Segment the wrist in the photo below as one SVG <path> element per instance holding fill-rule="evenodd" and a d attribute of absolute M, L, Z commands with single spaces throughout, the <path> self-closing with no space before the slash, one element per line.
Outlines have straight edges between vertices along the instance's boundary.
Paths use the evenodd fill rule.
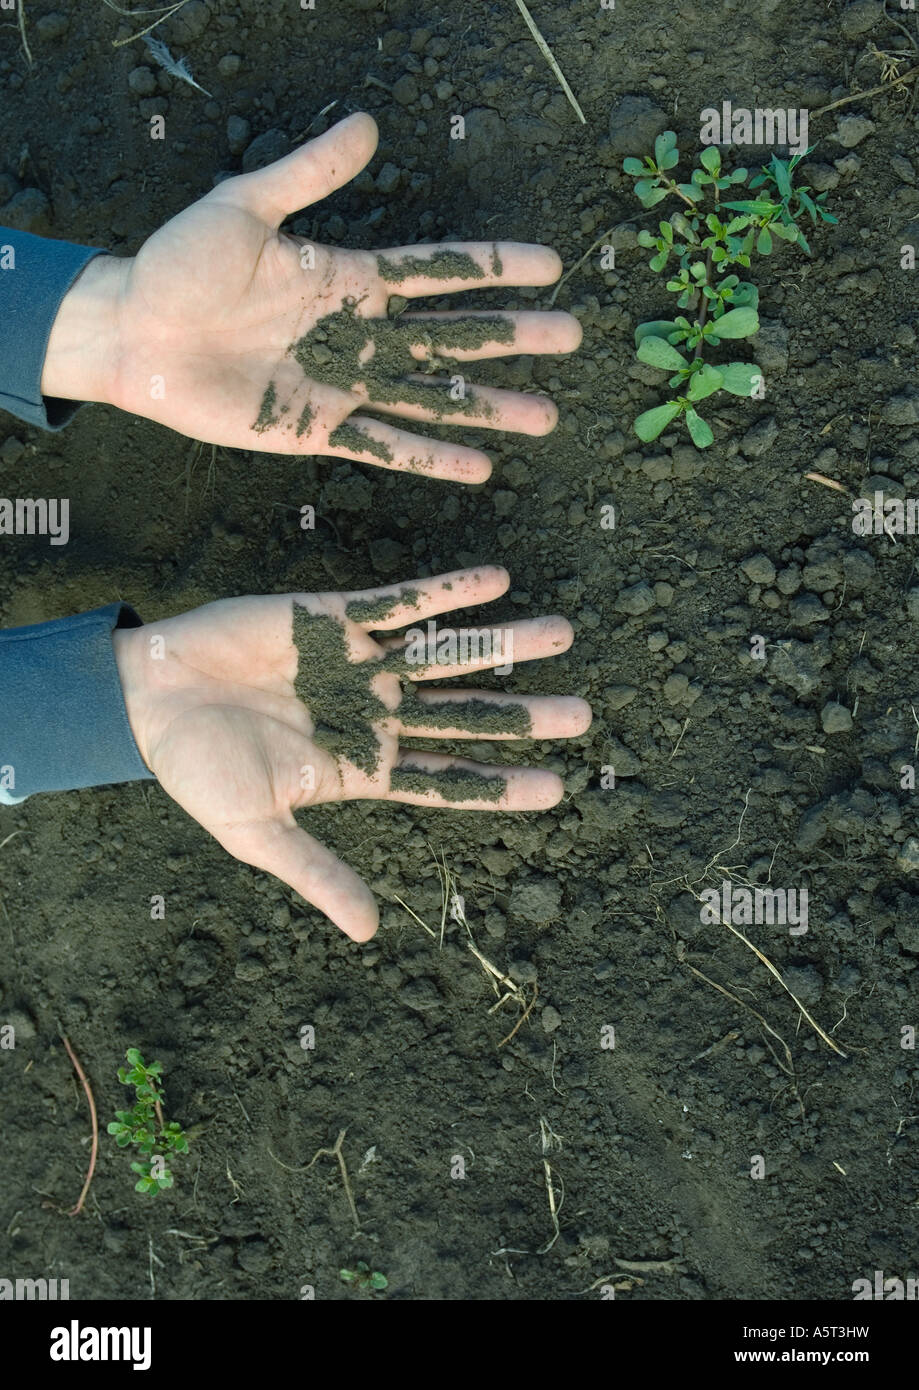
<path fill-rule="evenodd" d="M 146 644 L 146 633 L 144 628 L 119 628 L 112 632 L 113 649 L 128 720 L 135 743 L 145 765 L 151 770 L 143 712 L 145 701 L 145 686 L 144 677 L 145 661 L 149 659 Z"/>
<path fill-rule="evenodd" d="M 69 400 L 112 403 L 120 351 L 121 306 L 132 259 L 99 254 L 86 264 L 62 300 L 50 333 L 41 379 L 42 395 Z"/>

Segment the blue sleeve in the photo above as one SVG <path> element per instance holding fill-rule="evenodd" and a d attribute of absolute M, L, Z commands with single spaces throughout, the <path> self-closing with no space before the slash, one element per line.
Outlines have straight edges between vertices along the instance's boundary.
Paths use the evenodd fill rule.
<path fill-rule="evenodd" d="M 105 251 L 70 244 L 0 227 L 0 407 L 31 425 L 56 431 L 66 424 L 82 403 L 42 396 L 40 385 L 49 336 L 62 300 L 87 262 Z"/>
<path fill-rule="evenodd" d="M 72 789 L 152 778 L 137 749 L 129 723 L 113 649 L 112 632 L 117 627 L 140 627 L 141 621 L 128 605 L 116 603 L 76 616 L 29 627 L 0 631 L 0 803 L 13 804 L 36 792 Z"/>

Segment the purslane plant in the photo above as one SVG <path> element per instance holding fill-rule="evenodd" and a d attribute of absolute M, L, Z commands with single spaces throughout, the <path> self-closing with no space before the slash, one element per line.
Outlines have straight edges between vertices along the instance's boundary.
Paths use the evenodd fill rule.
<path fill-rule="evenodd" d="M 174 1178 L 166 1162 L 166 1155 L 188 1153 L 188 1139 L 177 1122 L 165 1123 L 163 1117 L 164 1092 L 161 1087 L 162 1064 L 157 1062 L 146 1065 L 139 1050 L 132 1048 L 125 1053 L 129 1066 L 119 1068 L 118 1077 L 121 1084 L 135 1086 L 135 1104 L 131 1110 L 116 1111 L 116 1120 L 108 1124 L 107 1132 L 115 1137 L 116 1143 L 121 1149 L 133 1144 L 139 1151 L 139 1160 L 131 1163 L 131 1169 L 139 1175 L 135 1187 L 135 1191 L 155 1195 L 160 1190 L 174 1186 Z"/>
<path fill-rule="evenodd" d="M 824 207 L 826 192 L 812 198 L 810 186 L 794 186 L 794 171 L 809 149 L 782 161 L 775 156 L 748 183 L 759 195 L 742 200 L 724 200 L 722 194 L 748 180 L 747 168 L 723 171 L 720 152 L 714 145 L 703 149 L 688 182 L 677 182 L 670 172 L 680 161 L 674 132 L 666 131 L 655 139 L 654 155 L 624 160 L 624 171 L 635 179 L 635 194 L 649 210 L 670 195 L 679 198 L 685 206 L 660 223 L 658 235 L 643 229 L 638 236 L 639 244 L 653 251 L 650 269 L 661 274 L 670 266 L 666 288 L 677 297 L 676 306 L 689 314 L 638 324 L 635 335 L 638 360 L 671 374 L 668 385 L 686 391 L 641 414 L 634 423 L 635 434 L 646 443 L 658 437 L 672 420 L 682 415 L 694 444 L 701 449 L 713 443 L 713 433 L 695 405 L 721 389 L 737 396 L 762 397 L 763 375 L 757 364 L 738 361 L 713 364 L 704 360 L 705 349 L 719 347 L 723 341 L 747 338 L 759 331 L 757 286 L 740 278 L 731 268 L 749 269 L 753 254 L 770 255 L 777 239 L 800 245 L 808 255 L 811 249 L 798 221 L 807 212 L 813 223 L 838 221 Z"/>

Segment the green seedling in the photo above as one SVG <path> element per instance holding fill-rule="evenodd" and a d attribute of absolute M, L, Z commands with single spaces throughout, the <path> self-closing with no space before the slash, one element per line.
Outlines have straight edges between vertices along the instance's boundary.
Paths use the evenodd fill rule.
<path fill-rule="evenodd" d="M 388 1287 L 388 1278 L 379 1271 L 372 1271 L 366 1262 L 360 1260 L 354 1270 L 340 1269 L 340 1277 L 343 1282 L 359 1289 L 364 1289 L 372 1291 L 382 1291 Z"/>
<path fill-rule="evenodd" d="M 158 1061 L 147 1065 L 138 1049 L 132 1048 L 126 1051 L 128 1066 L 119 1068 L 118 1079 L 124 1085 L 133 1085 L 135 1089 L 135 1103 L 132 1109 L 116 1111 L 116 1120 L 108 1124 L 107 1132 L 114 1136 L 118 1147 L 136 1146 L 140 1160 L 131 1163 L 131 1168 L 138 1176 L 135 1191 L 152 1195 L 174 1185 L 174 1178 L 166 1160 L 167 1156 L 188 1153 L 188 1140 L 177 1122 L 164 1123 L 163 1114 L 164 1093 L 161 1086 L 162 1066 Z"/>
<path fill-rule="evenodd" d="M 635 194 L 649 210 L 670 195 L 680 199 L 684 206 L 658 225 L 658 234 L 642 229 L 638 244 L 653 251 L 649 267 L 657 273 L 669 273 L 665 288 L 676 296 L 676 306 L 689 314 L 638 324 L 635 335 L 638 360 L 670 374 L 669 386 L 684 392 L 641 414 L 634 423 L 635 434 L 646 443 L 658 437 L 673 420 L 682 415 L 694 444 L 701 449 L 713 443 L 713 431 L 696 409 L 696 404 L 722 390 L 737 396 L 763 397 L 763 375 L 757 364 L 738 361 L 710 363 L 703 360 L 706 350 L 720 347 L 722 341 L 746 338 L 758 332 L 758 290 L 754 284 L 739 277 L 732 268 L 749 269 L 753 255 L 770 255 L 777 240 L 797 244 L 809 255 L 812 251 L 798 221 L 807 213 L 813 223 L 838 221 L 824 207 L 826 193 L 812 197 L 810 186 L 794 186 L 794 171 L 810 148 L 783 162 L 774 156 L 747 184 L 758 196 L 737 200 L 722 197 L 732 189 L 749 181 L 746 168 L 724 171 L 717 147 L 704 148 L 688 182 L 677 182 L 670 172 L 679 162 L 675 133 L 668 131 L 656 138 L 653 156 L 625 159 L 623 169 L 635 179 Z"/>

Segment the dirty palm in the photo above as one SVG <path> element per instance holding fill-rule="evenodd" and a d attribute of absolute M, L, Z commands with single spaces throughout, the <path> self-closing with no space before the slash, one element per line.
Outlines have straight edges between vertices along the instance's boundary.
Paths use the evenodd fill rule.
<path fill-rule="evenodd" d="M 496 639 L 452 649 L 438 641 L 418 644 L 417 635 L 439 614 L 496 600 L 510 585 L 506 570 L 489 566 L 369 591 L 226 599 L 157 624 L 153 638 L 145 627 L 115 631 L 115 649 L 131 726 L 143 759 L 166 791 L 234 856 L 281 879 L 358 941 L 373 936 L 379 918 L 375 898 L 357 874 L 297 824 L 294 812 L 323 803 L 364 798 L 458 810 L 526 811 L 548 808 L 561 800 L 564 785 L 555 773 L 538 768 L 506 767 L 405 747 L 400 740 L 539 740 L 579 736 L 591 723 L 590 707 L 577 697 L 516 695 L 454 687 L 425 688 L 427 682 L 506 666 L 564 652 L 571 645 L 572 629 L 563 617 L 532 618 L 507 624 Z"/>
<path fill-rule="evenodd" d="M 466 363 L 512 354 L 565 353 L 579 346 L 582 331 L 573 316 L 560 312 L 412 312 L 412 300 L 473 289 L 551 284 L 561 272 L 559 257 L 549 248 L 519 243 L 461 243 L 392 248 L 381 253 L 321 246 L 280 229 L 285 218 L 329 195 L 358 174 L 375 152 L 378 134 L 372 117 L 358 113 L 269 167 L 225 180 L 150 236 L 133 261 L 117 261 L 105 271 L 123 277 L 119 290 L 120 333 L 114 353 L 115 403 L 209 443 L 290 454 L 323 454 L 470 483 L 482 482 L 492 470 L 487 454 L 477 449 L 424 437 L 398 423 L 460 425 L 541 435 L 554 428 L 558 412 L 546 397 L 476 385 L 465 378 Z"/>

